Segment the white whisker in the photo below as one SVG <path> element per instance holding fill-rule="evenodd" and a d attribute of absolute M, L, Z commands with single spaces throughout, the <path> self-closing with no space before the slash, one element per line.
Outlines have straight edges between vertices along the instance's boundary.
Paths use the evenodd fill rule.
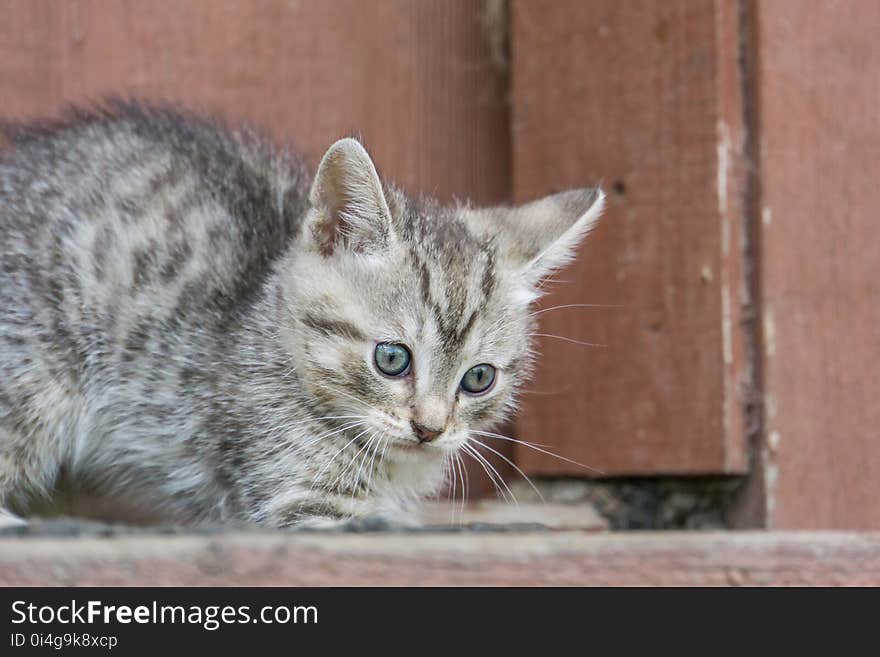
<path fill-rule="evenodd" d="M 376 458 L 384 440 L 386 436 L 386 432 L 382 431 L 377 440 L 376 445 L 367 467 L 367 480 L 365 486 L 368 495 L 371 490 L 372 481 L 375 471 L 374 466 L 381 466 L 381 458 L 378 464 L 376 462 Z"/>
<path fill-rule="evenodd" d="M 309 493 L 318 485 L 321 476 L 330 466 L 338 456 L 361 436 L 370 430 L 366 429 L 355 436 L 336 452 L 334 454 L 324 465 L 319 472 L 315 476 L 312 484 L 309 489 Z M 338 480 L 338 479 L 334 481 L 334 486 Z"/>
<path fill-rule="evenodd" d="M 604 344 L 591 343 L 553 334 L 535 333 L 529 334 L 533 337 L 540 337 L 553 338 L 579 345 L 583 346 L 596 347 L 608 347 Z"/>
<path fill-rule="evenodd" d="M 352 458 L 337 479 L 338 483 L 337 485 L 343 486 L 345 482 L 345 476 L 363 453 L 365 458 L 368 453 L 368 449 L 371 445 L 373 439 L 378 432 L 373 432 L 367 439 L 365 443 L 357 450 Z M 355 483 L 353 487 L 352 498 L 354 498 L 356 491 L 356 486 L 359 479 L 359 474 L 360 470 L 358 470 L 358 476 L 355 477 Z M 364 434 L 359 434 L 355 439 L 359 437 Z M 367 434 L 367 431 L 362 432 Z"/>
<path fill-rule="evenodd" d="M 455 453 L 454 455 L 462 485 L 462 496 L 460 514 L 460 518 L 463 518 L 466 503 L 468 495 L 469 482 L 467 478 L 467 471 L 459 454 Z"/>
<path fill-rule="evenodd" d="M 461 448 L 464 454 L 470 457 L 483 468 L 493 485 L 498 494 L 506 501 L 507 499 L 506 493 L 500 488 L 496 480 L 486 467 L 482 461 L 475 456 L 473 451 L 467 443 L 464 443 Z"/>
<path fill-rule="evenodd" d="M 472 440 L 477 444 L 486 449 L 492 452 L 501 458 L 510 465 L 525 479 L 541 500 L 542 502 L 546 501 L 540 491 L 526 474 L 512 461 L 500 452 L 476 439 L 470 436 L 468 440 Z"/>
<path fill-rule="evenodd" d="M 452 455 L 447 455 L 445 459 L 445 472 L 444 476 L 448 479 L 451 479 L 451 524 L 455 525 L 455 508 L 457 481 L 455 470 L 453 464 Z"/>
<path fill-rule="evenodd" d="M 512 499 L 514 504 L 518 506 L 518 501 L 507 483 L 494 466 L 477 450 L 468 444 L 466 442 L 462 447 L 473 456 L 477 458 L 489 475 L 489 469 L 498 479 Z M 473 439 L 476 444 L 482 444 L 478 441 L 469 437 L 468 441 Z M 487 448 L 492 452 L 491 448 Z M 494 482 L 494 477 L 491 476 Z"/>
<path fill-rule="evenodd" d="M 472 430 L 471 433 L 487 437 L 500 439 L 519 444 L 534 450 L 548 455 L 566 462 L 573 464 L 601 475 L 605 475 L 606 473 L 596 468 L 592 467 L 541 448 L 550 446 L 521 440 L 495 433 Z"/>
<path fill-rule="evenodd" d="M 527 317 L 534 317 L 551 311 L 570 308 L 597 308 L 601 309 L 618 308 L 624 307 L 620 305 L 588 304 L 582 304 L 578 303 L 576 304 L 566 304 L 554 306 L 537 310 L 527 315 Z"/>

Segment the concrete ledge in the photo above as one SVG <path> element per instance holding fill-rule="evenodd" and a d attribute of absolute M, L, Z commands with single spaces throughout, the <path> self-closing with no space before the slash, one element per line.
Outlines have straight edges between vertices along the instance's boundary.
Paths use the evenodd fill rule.
<path fill-rule="evenodd" d="M 105 538 L 8 537 L 0 539 L 0 585 L 188 585 L 211 586 L 237 585 L 372 586 L 407 585 L 844 585 L 880 585 L 880 533 L 809 532 L 607 533 L 537 531 L 533 532 L 295 533 L 253 533 L 190 535 L 123 535 Z"/>

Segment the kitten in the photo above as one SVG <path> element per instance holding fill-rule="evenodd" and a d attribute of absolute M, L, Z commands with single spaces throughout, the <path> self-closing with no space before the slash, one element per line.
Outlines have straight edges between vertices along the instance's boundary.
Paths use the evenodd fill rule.
<path fill-rule="evenodd" d="M 537 298 L 540 279 L 567 261 L 602 211 L 603 195 L 597 188 L 564 192 L 515 208 L 442 207 L 429 199 L 414 200 L 380 178 L 365 148 L 352 138 L 331 145 L 312 180 L 296 155 L 277 151 L 248 131 L 232 131 L 213 121 L 173 110 L 113 101 L 100 110 L 75 112 L 63 122 L 7 128 L 9 147 L 0 153 L 0 507 L 23 509 L 34 497 L 50 495 L 61 475 L 89 488 L 133 499 L 176 523 L 239 522 L 278 527 L 310 521 L 380 515 L 399 521 L 422 498 L 437 492 L 461 450 L 471 450 L 469 431 L 487 429 L 509 415 L 531 363 L 529 305 Z"/>

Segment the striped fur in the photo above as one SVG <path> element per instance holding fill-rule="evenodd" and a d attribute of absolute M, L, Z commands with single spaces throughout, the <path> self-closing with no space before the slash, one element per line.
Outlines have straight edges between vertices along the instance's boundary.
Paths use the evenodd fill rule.
<path fill-rule="evenodd" d="M 429 200 L 414 200 L 380 179 L 366 151 L 352 139 L 331 146 L 313 180 L 295 154 L 278 151 L 256 136 L 185 112 L 113 101 L 99 110 L 72 113 L 62 122 L 6 128 L 9 147 L 0 154 L 0 504 L 25 513 L 32 500 L 52 495 L 61 477 L 83 488 L 123 497 L 156 515 L 179 522 L 240 522 L 274 526 L 377 514 L 400 520 L 422 498 L 441 488 L 448 458 L 462 448 L 470 429 L 486 429 L 509 415 L 531 362 L 529 306 L 541 278 L 567 260 L 601 211 L 601 192 L 576 190 L 517 208 L 442 207 Z M 381 375 L 373 364 L 374 345 L 385 340 L 406 344 L 413 354 L 412 373 L 397 380 Z M 466 369 L 487 362 L 499 369 L 495 386 L 483 396 L 464 395 L 458 385 Z M 412 422 L 444 428 L 438 439 L 419 446 Z"/>

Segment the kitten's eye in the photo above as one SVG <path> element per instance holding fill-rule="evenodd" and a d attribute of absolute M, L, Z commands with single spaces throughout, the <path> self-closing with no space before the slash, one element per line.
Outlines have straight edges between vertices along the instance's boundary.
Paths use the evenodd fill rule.
<path fill-rule="evenodd" d="M 492 365 L 486 364 L 481 364 L 473 367 L 466 372 L 461 381 L 461 388 L 467 392 L 473 394 L 480 394 L 485 392 L 491 387 L 495 380 L 496 370 Z"/>
<path fill-rule="evenodd" d="M 389 376 L 395 377 L 404 375 L 409 369 L 411 358 L 409 350 L 402 345 L 390 343 L 381 343 L 376 346 L 374 354 L 374 358 L 376 366 L 381 372 Z"/>

